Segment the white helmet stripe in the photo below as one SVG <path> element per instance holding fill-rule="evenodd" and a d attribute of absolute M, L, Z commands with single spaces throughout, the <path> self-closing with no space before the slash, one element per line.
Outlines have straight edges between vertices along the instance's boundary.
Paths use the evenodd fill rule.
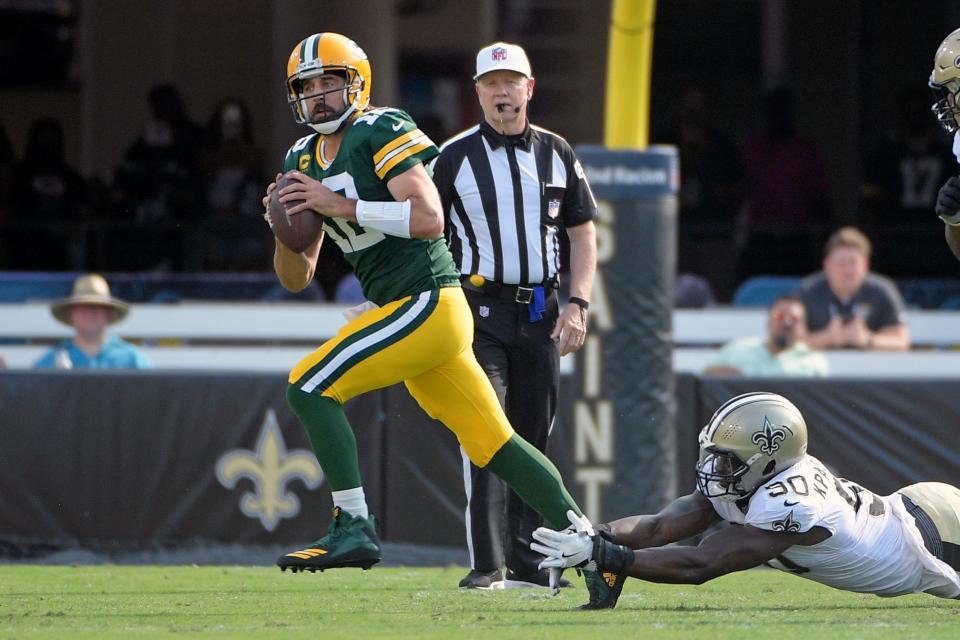
<path fill-rule="evenodd" d="M 754 402 L 763 401 L 773 402 L 793 408 L 792 404 L 780 395 L 767 392 L 755 392 L 738 396 L 728 401 L 717 410 L 708 426 L 708 438 L 712 443 L 716 431 L 730 413 L 741 407 Z"/>
<path fill-rule="evenodd" d="M 304 49 L 301 58 L 301 63 L 306 62 L 311 62 L 316 59 L 315 52 L 317 49 L 317 42 L 322 34 L 314 34 L 309 36 L 304 43 Z"/>

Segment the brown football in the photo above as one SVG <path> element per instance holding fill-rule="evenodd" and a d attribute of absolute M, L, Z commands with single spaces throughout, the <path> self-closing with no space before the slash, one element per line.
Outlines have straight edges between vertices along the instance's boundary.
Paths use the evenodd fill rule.
<path fill-rule="evenodd" d="M 279 199 L 279 191 L 290 183 L 288 175 L 292 172 L 287 172 L 277 181 L 277 187 L 271 195 L 267 212 L 270 218 L 272 230 L 277 239 L 294 252 L 300 253 L 307 249 L 317 238 L 322 228 L 322 217 L 311 210 L 291 215 L 287 214 L 286 205 L 291 207 L 303 201 L 290 201 L 282 204 Z"/>

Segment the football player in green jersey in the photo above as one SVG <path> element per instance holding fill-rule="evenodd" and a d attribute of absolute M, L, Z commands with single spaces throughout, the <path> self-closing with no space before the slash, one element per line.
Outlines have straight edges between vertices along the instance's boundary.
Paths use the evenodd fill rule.
<path fill-rule="evenodd" d="M 514 432 L 472 350 L 472 315 L 459 286 L 459 275 L 443 238 L 443 217 L 439 197 L 424 165 L 439 152 L 404 111 L 387 108 L 369 109 L 371 74 L 366 54 L 351 40 L 334 32 L 310 35 L 293 49 L 287 68 L 288 99 L 297 120 L 317 132 L 295 142 L 284 159 L 284 171 L 295 169 L 291 183 L 280 191 L 281 202 L 304 201 L 287 209 L 290 214 L 311 210 L 323 216 L 323 228 L 315 242 L 302 253 L 294 253 L 277 241 L 273 265 L 282 284 L 292 292 L 304 288 L 313 277 L 321 242 L 328 235 L 341 249 L 361 283 L 370 307 L 342 327 L 336 336 L 300 361 L 290 372 L 287 399 L 304 426 L 333 493 L 334 519 L 327 534 L 304 549 L 281 556 L 277 565 L 297 571 L 356 566 L 369 568 L 382 557 L 375 522 L 367 507 L 360 476 L 356 440 L 341 406 L 352 397 L 402 381 L 426 412 L 450 428 L 474 463 L 492 470 L 557 528 L 566 525 L 568 508 L 580 514 L 553 464 Z M 604 581 L 587 579 L 593 597 Z M 269 184 L 264 206 L 277 185 Z"/>

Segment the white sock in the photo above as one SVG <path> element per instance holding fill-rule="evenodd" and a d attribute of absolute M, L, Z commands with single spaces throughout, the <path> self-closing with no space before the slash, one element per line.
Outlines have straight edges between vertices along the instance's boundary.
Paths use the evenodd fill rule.
<path fill-rule="evenodd" d="M 362 486 L 351 489 L 332 492 L 333 503 L 335 507 L 339 507 L 344 511 L 348 512 L 352 516 L 359 516 L 366 519 L 369 515 L 368 508 L 365 498 L 364 490 Z"/>

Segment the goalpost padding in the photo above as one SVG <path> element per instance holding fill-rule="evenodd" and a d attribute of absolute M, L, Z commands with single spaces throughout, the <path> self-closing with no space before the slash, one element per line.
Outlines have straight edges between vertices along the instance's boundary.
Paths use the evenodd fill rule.
<path fill-rule="evenodd" d="M 672 337 L 673 287 L 675 278 L 678 159 L 675 147 L 652 147 L 644 151 L 613 151 L 596 147 L 584 147 L 576 150 L 598 202 L 598 274 L 591 308 L 588 342 L 576 357 L 576 399 L 566 422 L 573 425 L 574 476 L 567 481 L 579 486 L 582 506 L 592 520 L 605 520 L 631 513 L 645 513 L 658 509 L 676 494 L 674 420 L 675 412 Z"/>

